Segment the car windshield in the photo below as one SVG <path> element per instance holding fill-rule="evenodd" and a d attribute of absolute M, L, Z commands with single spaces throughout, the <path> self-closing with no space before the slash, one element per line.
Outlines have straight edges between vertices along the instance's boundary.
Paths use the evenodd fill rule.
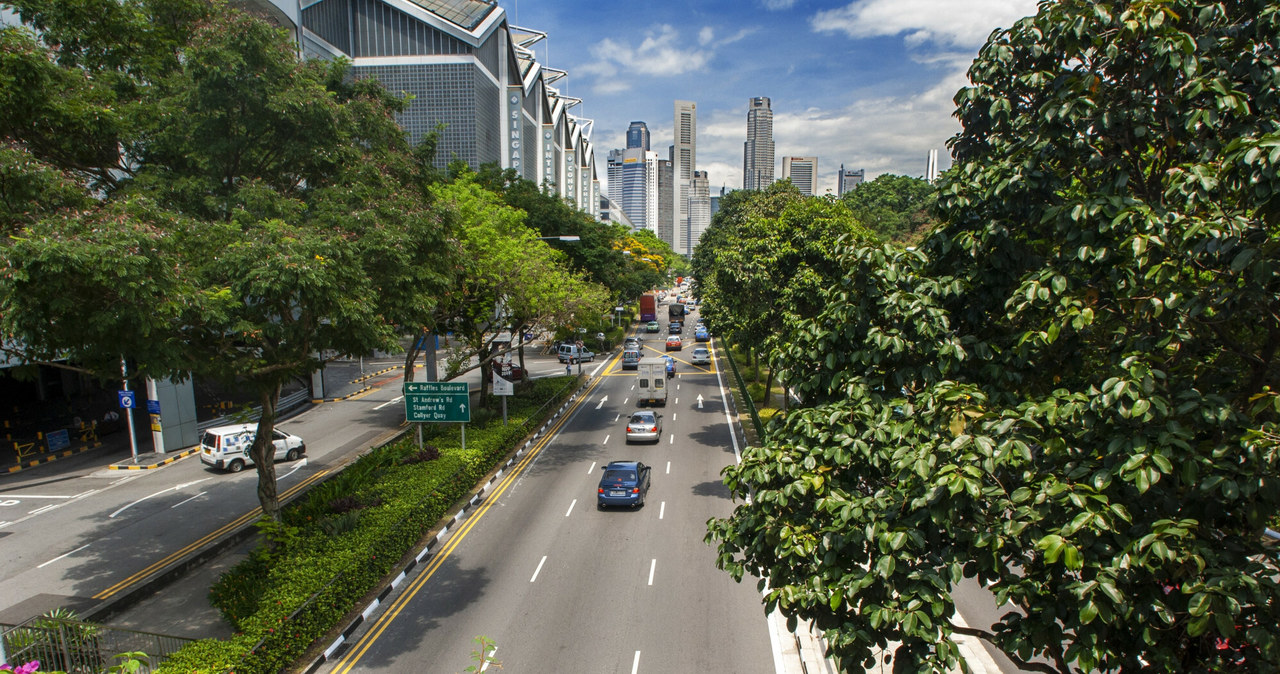
<path fill-rule="evenodd" d="M 652 414 L 638 413 L 631 416 L 629 423 L 635 424 L 654 423 L 654 418 Z"/>
<path fill-rule="evenodd" d="M 606 470 L 603 480 L 607 482 L 633 482 L 637 480 L 635 471 L 626 470 Z"/>

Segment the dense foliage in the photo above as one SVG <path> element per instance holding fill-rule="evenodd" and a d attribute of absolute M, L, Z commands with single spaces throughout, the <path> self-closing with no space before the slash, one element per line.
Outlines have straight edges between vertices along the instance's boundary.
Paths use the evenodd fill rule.
<path fill-rule="evenodd" d="M 863 226 L 886 239 L 897 243 L 911 245 L 917 244 L 936 221 L 931 212 L 936 202 L 936 188 L 924 179 L 891 174 L 882 174 L 870 182 L 859 184 L 841 196 L 841 200 L 853 213 L 856 220 Z"/>
<path fill-rule="evenodd" d="M 1274 671 L 1280 664 L 1280 565 L 1261 540 L 1264 524 L 1280 507 L 1276 349 L 1280 347 L 1277 221 L 1280 210 L 1280 9 L 1274 2 L 1042 2 L 1039 14 L 991 37 L 956 100 L 964 129 L 952 142 L 956 166 L 939 185 L 940 226 L 918 250 L 851 245 L 840 254 L 845 279 L 826 290 L 820 317 L 791 324 L 793 339 L 776 360 L 807 405 L 790 413 L 725 476 L 737 495 L 755 498 L 709 528 L 725 570 L 768 578 L 767 604 L 815 621 L 847 667 L 870 661 L 877 649 L 896 641 L 895 667 L 941 672 L 958 661 L 954 633 L 978 634 L 1033 671 Z M 1008 611 L 995 625 L 960 628 L 952 621 L 955 586 L 976 580 Z"/>

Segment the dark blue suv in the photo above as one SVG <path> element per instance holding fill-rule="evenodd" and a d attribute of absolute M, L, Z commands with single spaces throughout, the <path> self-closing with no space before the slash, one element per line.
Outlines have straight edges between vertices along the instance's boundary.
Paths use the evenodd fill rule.
<path fill-rule="evenodd" d="M 597 507 L 601 509 L 611 506 L 643 507 L 650 484 L 651 467 L 637 461 L 613 461 L 603 467 L 604 474 L 599 483 L 597 498 Z"/>

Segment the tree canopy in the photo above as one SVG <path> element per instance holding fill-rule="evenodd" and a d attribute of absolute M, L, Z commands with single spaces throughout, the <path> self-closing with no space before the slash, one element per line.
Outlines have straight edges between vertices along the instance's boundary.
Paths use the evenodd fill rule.
<path fill-rule="evenodd" d="M 841 200 L 852 212 L 859 223 L 884 238 L 897 243 L 914 245 L 922 239 L 926 230 L 936 222 L 930 211 L 936 202 L 936 188 L 924 179 L 892 174 L 882 174 L 871 181 L 860 184 L 841 196 Z"/>
<path fill-rule="evenodd" d="M 794 340 L 775 359 L 803 400 L 725 475 L 736 496 L 754 498 L 709 526 L 723 568 L 739 578 L 752 573 L 768 580 L 766 602 L 792 616 L 813 619 L 846 666 L 869 662 L 876 650 L 896 641 L 895 668 L 941 672 L 959 660 L 954 633 L 979 635 L 1028 669 L 1039 671 L 1274 671 L 1280 664 L 1280 563 L 1263 542 L 1263 528 L 1280 506 L 1277 442 L 1280 321 L 1277 233 L 1280 198 L 1280 8 L 1274 2 L 1045 2 L 1038 14 L 992 36 L 969 71 L 972 84 L 955 97 L 963 130 L 951 143 L 956 165 L 939 184 L 939 226 L 917 252 L 890 246 L 848 246 L 839 254 L 844 278 L 824 291 L 822 315 L 793 325 Z M 994 626 L 960 627 L 953 620 L 955 586 L 967 578 L 983 583 L 1007 612 Z"/>

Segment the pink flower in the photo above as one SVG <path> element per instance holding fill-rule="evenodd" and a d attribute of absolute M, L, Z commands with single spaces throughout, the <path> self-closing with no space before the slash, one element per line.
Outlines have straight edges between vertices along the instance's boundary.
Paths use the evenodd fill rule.
<path fill-rule="evenodd" d="M 35 674 L 38 672 L 40 665 L 40 661 L 32 661 L 15 668 L 8 664 L 0 664 L 0 671 L 9 671 L 15 674 Z"/>

